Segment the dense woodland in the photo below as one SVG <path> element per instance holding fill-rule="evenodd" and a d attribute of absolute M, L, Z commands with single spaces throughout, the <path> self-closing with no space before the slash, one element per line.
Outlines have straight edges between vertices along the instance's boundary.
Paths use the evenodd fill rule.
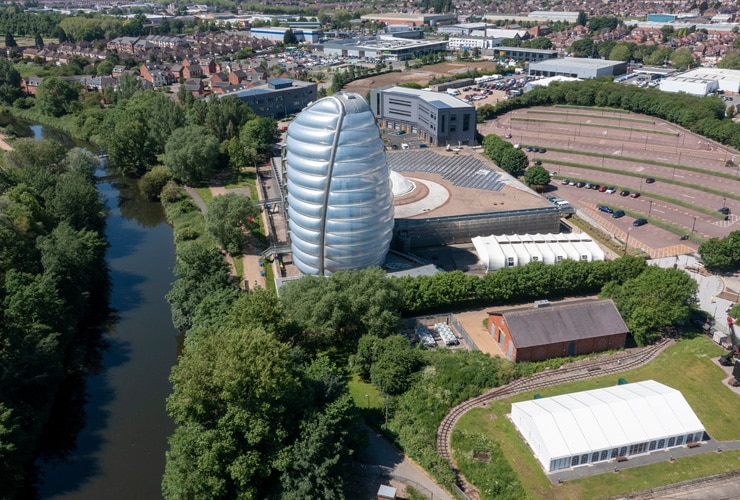
<path fill-rule="evenodd" d="M 0 166 L 0 498 L 12 498 L 18 495 L 28 470 L 41 446 L 41 436 L 56 395 L 68 379 L 83 375 L 86 369 L 95 364 L 101 328 L 108 318 L 109 277 L 106 263 L 105 218 L 104 208 L 94 183 L 95 157 L 79 150 L 68 151 L 58 143 L 25 139 L 16 141 L 14 151 L 5 153 Z"/>

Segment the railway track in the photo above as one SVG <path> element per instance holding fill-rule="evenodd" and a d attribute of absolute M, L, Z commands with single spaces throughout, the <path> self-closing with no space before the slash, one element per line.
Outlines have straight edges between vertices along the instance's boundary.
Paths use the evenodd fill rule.
<path fill-rule="evenodd" d="M 515 380 L 508 384 L 487 391 L 480 395 L 467 400 L 452 408 L 441 422 L 437 432 L 437 449 L 439 454 L 448 460 L 455 474 L 457 487 L 465 494 L 467 498 L 475 500 L 479 498 L 478 493 L 474 486 L 468 483 L 458 468 L 451 454 L 450 441 L 452 430 L 460 418 L 471 409 L 483 407 L 494 401 L 524 392 L 569 382 L 626 371 L 643 365 L 651 360 L 671 343 L 672 339 L 667 339 L 657 344 L 628 353 L 615 356 L 606 362 L 602 359 L 565 365 L 555 370 L 546 370 L 533 375 Z"/>

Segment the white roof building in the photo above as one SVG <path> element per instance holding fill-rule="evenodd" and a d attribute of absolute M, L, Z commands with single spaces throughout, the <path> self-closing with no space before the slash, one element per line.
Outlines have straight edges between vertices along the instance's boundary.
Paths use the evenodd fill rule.
<path fill-rule="evenodd" d="M 671 448 L 704 439 L 705 429 L 680 392 L 672 388 L 651 380 L 546 398 L 537 399 L 512 404 L 511 420 L 547 472 Z"/>
<path fill-rule="evenodd" d="M 667 92 L 684 92 L 695 95 L 702 96 L 718 90 L 735 93 L 740 92 L 740 70 L 734 70 L 715 68 L 709 68 L 702 67 L 677 75 L 665 78 L 660 81 L 660 90 Z"/>
<path fill-rule="evenodd" d="M 604 252 L 594 240 L 586 234 L 561 233 L 559 234 L 494 235 L 484 237 L 480 236 L 472 239 L 475 248 L 480 260 L 486 267 L 489 272 L 502 268 L 519 266 L 538 261 L 551 265 L 566 259 L 589 261 L 602 261 L 606 258 Z"/>

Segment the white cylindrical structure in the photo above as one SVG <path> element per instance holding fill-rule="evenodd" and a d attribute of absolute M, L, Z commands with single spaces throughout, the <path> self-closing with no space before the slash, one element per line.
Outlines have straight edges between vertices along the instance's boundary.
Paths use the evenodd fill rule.
<path fill-rule="evenodd" d="M 392 236 L 393 222 L 393 204 L 389 168 L 386 162 L 384 146 L 372 113 L 366 101 L 358 94 L 340 93 L 320 100 L 307 107 L 289 126 L 287 134 L 287 176 L 289 225 L 294 264 L 305 274 L 328 275 L 340 270 L 356 269 L 380 265 L 384 262 Z"/>

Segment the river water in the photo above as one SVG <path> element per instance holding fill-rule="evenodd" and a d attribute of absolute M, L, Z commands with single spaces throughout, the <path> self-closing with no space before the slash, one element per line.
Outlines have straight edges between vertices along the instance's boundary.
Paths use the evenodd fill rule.
<path fill-rule="evenodd" d="M 108 260 L 112 281 L 111 304 L 119 318 L 106 336 L 108 346 L 102 354 L 100 369 L 88 376 L 84 388 L 85 400 L 76 425 L 82 429 L 70 440 L 76 445 L 61 459 L 37 463 L 39 474 L 38 494 L 39 498 L 70 499 L 148 499 L 161 497 L 161 480 L 164 469 L 167 439 L 175 427 L 165 410 L 165 400 L 172 390 L 168 377 L 177 355 L 177 332 L 172 326 L 169 306 L 164 297 L 174 279 L 172 272 L 175 260 L 172 228 L 165 222 L 162 205 L 140 199 L 134 182 L 100 169 L 98 187 L 110 213 L 107 218 Z M 48 137 L 54 133 L 37 126 L 30 126 L 34 136 Z"/>

